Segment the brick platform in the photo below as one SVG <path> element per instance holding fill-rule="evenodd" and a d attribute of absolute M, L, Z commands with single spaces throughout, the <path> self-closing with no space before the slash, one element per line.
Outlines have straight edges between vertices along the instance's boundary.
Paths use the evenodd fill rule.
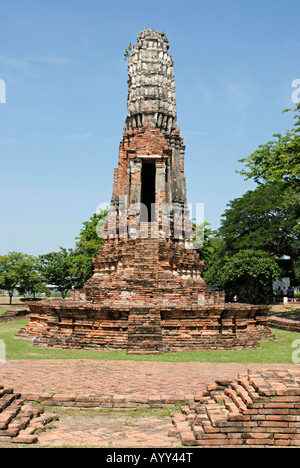
<path fill-rule="evenodd" d="M 288 371 L 267 371 L 243 374 L 235 381 L 225 380 L 218 380 L 215 385 L 208 386 L 207 390 L 199 400 L 182 408 L 182 412 L 173 413 L 174 435 L 179 434 L 183 445 L 192 445 L 206 447 L 221 447 L 228 446 L 241 447 L 245 446 L 266 447 L 300 447 L 300 370 L 296 368 Z"/>
<path fill-rule="evenodd" d="M 253 348 L 259 346 L 259 340 L 274 338 L 267 325 L 267 308 L 263 306 L 253 306 L 245 304 L 229 304 L 201 307 L 171 307 L 161 306 L 157 311 L 157 306 L 145 305 L 141 307 L 131 305 L 110 307 L 92 303 L 45 300 L 29 306 L 32 312 L 29 323 L 16 335 L 20 338 L 33 338 L 33 346 L 40 347 L 51 347 L 77 349 L 85 348 L 98 349 L 124 349 L 132 353 L 136 352 L 141 354 L 169 351 L 212 349 Z"/>

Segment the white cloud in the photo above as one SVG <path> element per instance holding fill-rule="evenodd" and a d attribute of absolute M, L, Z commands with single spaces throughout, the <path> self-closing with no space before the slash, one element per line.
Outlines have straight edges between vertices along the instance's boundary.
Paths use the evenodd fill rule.
<path fill-rule="evenodd" d="M 72 141 L 76 140 L 85 139 L 90 137 L 93 135 L 90 133 L 86 133 L 84 134 L 79 134 L 69 135 L 62 138 L 62 141 Z"/>
<path fill-rule="evenodd" d="M 30 59 L 33 61 L 40 62 L 47 64 L 54 65 L 70 65 L 71 63 L 71 62 L 68 58 L 64 57 L 56 56 L 43 56 L 41 57 L 34 58 Z"/>
<path fill-rule="evenodd" d="M 0 62 L 1 62 L 5 65 L 7 65 L 19 71 L 32 78 L 36 79 L 40 79 L 40 74 L 36 72 L 32 66 L 29 60 L 25 58 L 20 58 L 16 57 L 10 58 L 0 55 Z"/>
<path fill-rule="evenodd" d="M 69 65 L 72 63 L 68 58 L 60 56 L 51 56 L 29 57 L 7 57 L 0 54 L 0 61 L 4 64 L 12 67 L 30 77 L 38 80 L 42 77 L 37 68 L 37 64 L 40 63 L 57 66 L 62 65 Z"/>

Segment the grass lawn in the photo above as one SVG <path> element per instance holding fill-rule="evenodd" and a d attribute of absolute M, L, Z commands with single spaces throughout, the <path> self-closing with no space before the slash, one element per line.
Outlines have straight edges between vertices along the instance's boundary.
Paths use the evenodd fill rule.
<path fill-rule="evenodd" d="M 4 340 L 7 360 L 27 360 L 50 359 L 88 359 L 111 360 L 128 360 L 172 362 L 201 362 L 224 363 L 280 363 L 293 364 L 292 355 L 296 348 L 291 346 L 294 340 L 300 340 L 300 333 L 291 332 L 275 329 L 271 330 L 276 336 L 276 341 L 262 341 L 260 349 L 215 351 L 186 351 L 156 355 L 127 355 L 125 351 L 101 351 L 85 349 L 79 350 L 64 350 L 47 348 L 43 349 L 39 348 L 33 348 L 31 341 L 20 339 L 15 339 L 16 332 L 27 323 L 28 319 L 24 319 L 0 324 L 0 339 Z"/>

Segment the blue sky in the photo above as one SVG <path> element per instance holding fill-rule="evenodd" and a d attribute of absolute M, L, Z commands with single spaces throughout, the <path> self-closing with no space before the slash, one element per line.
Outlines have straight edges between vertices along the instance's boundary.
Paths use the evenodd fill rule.
<path fill-rule="evenodd" d="M 153 28 L 166 33 L 170 43 L 169 53 L 174 57 L 177 100 L 177 121 L 186 145 L 185 166 L 188 200 L 192 204 L 205 203 L 205 219 L 216 230 L 228 202 L 256 186 L 250 181 L 246 182 L 234 170 L 242 167 L 237 159 L 250 155 L 259 145 L 272 139 L 273 133 L 284 132 L 293 125 L 292 115 L 280 111 L 292 105 L 292 81 L 300 78 L 300 37 L 299 30 L 300 0 L 205 1 L 201 0 L 140 2 L 81 0 L 0 0 L 0 78 L 6 83 L 6 103 L 0 103 L 0 158 L 1 178 L 0 255 L 13 250 L 36 255 L 58 250 L 59 246 L 72 247 L 84 221 L 90 217 L 101 203 L 109 202 L 112 193 L 113 171 L 118 161 L 118 149 L 122 136 L 126 113 L 127 87 L 127 65 L 122 56 L 129 42 L 136 43 L 137 33 L 146 28 Z"/>

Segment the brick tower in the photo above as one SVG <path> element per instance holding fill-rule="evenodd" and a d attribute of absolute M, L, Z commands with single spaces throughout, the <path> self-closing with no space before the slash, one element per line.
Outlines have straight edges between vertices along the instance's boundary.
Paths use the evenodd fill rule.
<path fill-rule="evenodd" d="M 119 163 L 114 172 L 113 192 L 106 230 L 106 244 L 99 251 L 94 261 L 94 274 L 84 287 L 87 300 L 104 304 L 131 304 L 135 306 L 154 306 L 155 310 L 150 317 L 147 309 L 140 308 L 137 313 L 130 312 L 129 321 L 133 326 L 132 332 L 128 337 L 131 349 L 140 349 L 142 341 L 147 348 L 159 350 L 162 346 L 161 324 L 161 306 L 187 306 L 224 301 L 221 293 L 213 293 L 205 284 L 201 277 L 202 263 L 197 252 L 193 247 L 193 231 L 187 207 L 186 184 L 184 173 L 184 154 L 185 148 L 176 123 L 176 103 L 173 58 L 168 54 L 169 44 L 165 35 L 154 30 L 145 30 L 140 33 L 128 61 L 128 88 L 127 115 L 123 137 L 119 150 Z M 148 323 L 149 337 L 145 336 L 145 323 Z"/>
<path fill-rule="evenodd" d="M 184 173 L 184 157 L 185 147 L 176 123 L 176 103 L 173 58 L 168 54 L 169 44 L 166 35 L 151 29 L 140 32 L 128 61 L 128 89 L 127 112 L 123 138 L 120 144 L 118 166 L 114 172 L 113 193 L 105 230 L 105 242 L 93 261 L 94 271 L 80 295 L 75 292 L 70 302 L 45 300 L 37 304 L 30 304 L 32 314 L 31 321 L 21 333 L 27 336 L 33 333 L 37 336 L 33 345 L 76 347 L 109 347 L 125 349 L 131 353 L 152 353 L 185 349 L 212 349 L 251 346 L 256 346 L 261 336 L 269 336 L 266 319 L 266 308 L 257 306 L 225 304 L 223 292 L 212 291 L 201 278 L 201 269 L 203 265 L 193 244 L 193 231 L 187 207 L 186 184 Z"/>
<path fill-rule="evenodd" d="M 141 32 L 129 58 L 128 69 L 129 78 L 128 85 L 127 115 L 123 138 L 119 150 L 119 163 L 114 175 L 113 192 L 107 238 L 129 238 L 146 237 L 171 239 L 188 248 L 192 248 L 192 226 L 187 208 L 186 185 L 184 174 L 184 154 L 185 148 L 176 123 L 176 103 L 173 59 L 167 52 L 169 45 L 166 36 L 154 30 L 146 30 Z"/>

